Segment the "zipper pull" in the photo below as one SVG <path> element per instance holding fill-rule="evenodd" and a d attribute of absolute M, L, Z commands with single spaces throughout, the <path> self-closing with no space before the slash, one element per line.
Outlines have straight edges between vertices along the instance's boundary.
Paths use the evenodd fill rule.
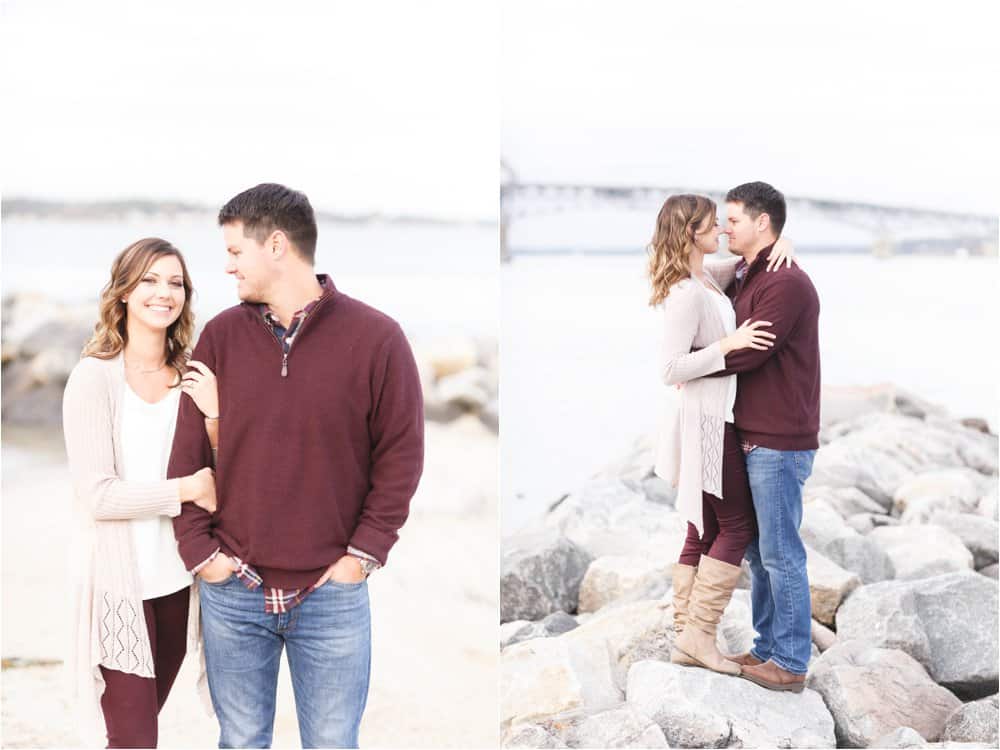
<path fill-rule="evenodd" d="M 281 373 L 281 377 L 287 377 L 288 368 L 287 363 L 288 355 L 284 352 L 283 357 Z"/>

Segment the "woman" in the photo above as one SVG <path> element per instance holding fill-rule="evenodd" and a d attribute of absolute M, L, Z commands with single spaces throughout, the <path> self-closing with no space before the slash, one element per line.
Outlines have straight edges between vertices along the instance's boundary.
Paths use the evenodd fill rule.
<path fill-rule="evenodd" d="M 670 660 L 681 664 L 700 665 L 722 673 L 739 674 L 741 666 L 724 658 L 715 645 L 717 625 L 739 579 L 744 551 L 756 533 L 756 523 L 742 449 L 732 420 L 737 376 L 704 377 L 725 369 L 725 354 L 743 348 L 767 349 L 775 336 L 766 331 L 769 321 L 748 321 L 737 329 L 734 309 L 722 290 L 732 280 L 739 258 L 714 265 L 715 279 L 703 260 L 718 251 L 720 231 L 714 201 L 699 195 L 674 195 L 667 200 L 659 212 L 655 234 L 650 246 L 649 273 L 652 288 L 651 305 L 663 304 L 665 323 L 663 380 L 669 385 L 682 385 L 680 406 L 663 430 L 657 456 L 656 473 L 677 487 L 676 508 L 688 522 L 686 540 L 673 572 L 675 645 Z M 789 243 L 780 240 L 770 258 L 774 264 L 787 257 L 790 264 Z"/>
<path fill-rule="evenodd" d="M 192 363 L 200 374 L 184 380 L 185 361 L 194 331 L 191 303 L 192 287 L 181 253 L 164 239 L 148 238 L 130 245 L 113 261 L 110 280 L 101 293 L 99 321 L 67 383 L 63 403 L 64 436 L 75 495 L 72 594 L 75 610 L 71 651 L 67 660 L 81 732 L 89 741 L 106 735 L 108 747 L 157 747 L 157 719 L 186 653 L 186 643 L 197 649 L 197 593 L 191 594 L 193 579 L 178 555 L 170 518 L 180 515 L 181 503 L 192 502 L 213 513 L 216 507 L 214 475 L 208 466 L 189 476 L 165 480 L 181 390 L 191 393 L 209 421 L 218 417 L 214 377 L 203 365 Z"/>

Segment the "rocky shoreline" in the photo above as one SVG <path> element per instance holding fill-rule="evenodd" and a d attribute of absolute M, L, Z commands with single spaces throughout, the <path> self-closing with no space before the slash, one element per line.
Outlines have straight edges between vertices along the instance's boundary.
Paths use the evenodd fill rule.
<path fill-rule="evenodd" d="M 806 491 L 801 533 L 808 549 L 808 569 L 813 615 L 813 650 L 807 686 L 801 694 L 775 693 L 743 680 L 668 662 L 673 639 L 670 570 L 682 545 L 685 525 L 673 508 L 674 490 L 653 474 L 652 441 L 640 438 L 632 452 L 556 503 L 537 524 L 503 539 L 501 565 L 501 730 L 506 748 L 701 747 L 998 747 L 998 442 L 981 420 L 953 421 L 939 408 L 891 387 L 824 390 L 822 443 Z M 731 654 L 746 651 L 753 641 L 747 570 L 719 626 L 719 648 Z"/>
<path fill-rule="evenodd" d="M 2 421 L 7 424 L 57 426 L 61 424 L 62 393 L 69 374 L 79 359 L 81 349 L 92 333 L 96 315 L 94 303 L 68 305 L 54 301 L 40 294 L 23 293 L 4 297 L 2 305 L 2 368 L 3 382 Z M 493 433 L 498 433 L 498 347 L 495 338 L 457 338 L 431 341 L 411 341 L 423 385 L 426 419 L 447 424 L 467 414 L 475 414 Z"/>

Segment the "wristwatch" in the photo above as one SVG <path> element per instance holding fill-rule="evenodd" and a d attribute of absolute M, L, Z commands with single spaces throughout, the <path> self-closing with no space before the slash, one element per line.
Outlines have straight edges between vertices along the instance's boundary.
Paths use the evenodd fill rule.
<path fill-rule="evenodd" d="M 354 555 L 350 555 L 358 561 L 363 571 L 366 578 L 375 570 L 378 569 L 379 565 L 376 561 L 358 556 Z"/>

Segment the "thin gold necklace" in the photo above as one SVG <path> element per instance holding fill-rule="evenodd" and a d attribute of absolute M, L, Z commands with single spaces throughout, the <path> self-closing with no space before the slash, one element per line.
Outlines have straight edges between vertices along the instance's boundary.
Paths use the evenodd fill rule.
<path fill-rule="evenodd" d="M 166 365 L 166 360 L 158 367 L 150 370 L 141 370 L 138 366 L 134 367 L 129 366 L 126 360 L 126 366 L 130 369 L 139 374 L 150 374 L 162 370 Z"/>

